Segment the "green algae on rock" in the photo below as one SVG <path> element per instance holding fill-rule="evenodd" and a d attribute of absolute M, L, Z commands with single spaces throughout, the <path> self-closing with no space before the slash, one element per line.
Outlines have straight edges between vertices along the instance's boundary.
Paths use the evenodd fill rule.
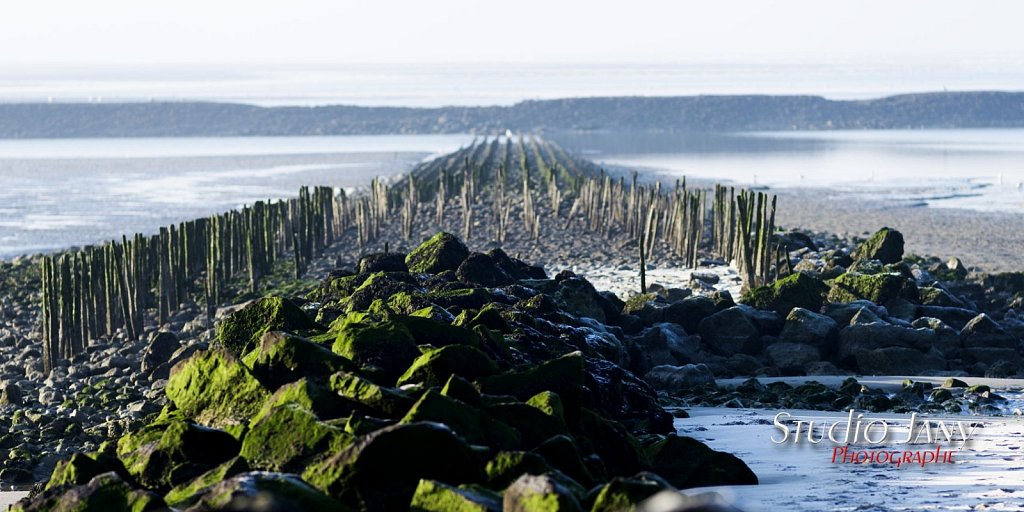
<path fill-rule="evenodd" d="M 163 492 L 192 479 L 237 455 L 239 450 L 239 443 L 230 435 L 222 431 L 210 429 L 184 421 L 172 419 L 151 424 L 138 431 L 122 437 L 117 444 L 117 455 L 123 462 L 128 472 L 143 486 Z"/>
<path fill-rule="evenodd" d="M 272 296 L 258 299 L 239 310 L 234 312 L 217 326 L 216 333 L 217 340 L 223 347 L 236 356 L 240 356 L 258 345 L 264 333 L 271 331 L 285 331 L 297 333 L 317 328 L 317 324 L 310 319 L 305 313 L 289 300 L 285 298 Z"/>
<path fill-rule="evenodd" d="M 802 272 L 797 272 L 771 283 L 748 291 L 742 295 L 740 302 L 760 309 L 768 309 L 773 310 L 783 316 L 787 316 L 792 309 L 798 307 L 815 312 L 819 311 L 829 290 L 828 285 L 818 278 Z"/>
<path fill-rule="evenodd" d="M 203 425 L 224 430 L 240 438 L 251 417 L 260 410 L 269 393 L 240 361 L 230 354 L 221 350 L 199 351 L 173 368 L 165 390 L 168 399 L 185 416 Z"/>
<path fill-rule="evenodd" d="M 242 360 L 250 369 L 255 377 L 270 390 L 303 377 L 318 378 L 325 378 L 338 371 L 354 371 L 358 368 L 353 362 L 323 346 L 298 336 L 283 332 L 275 331 L 264 334 L 255 349 L 250 351 Z"/>
<path fill-rule="evenodd" d="M 415 273 L 426 273 L 435 274 L 445 271 L 456 271 L 465 258 L 469 255 L 469 249 L 451 233 L 439 232 L 412 251 L 407 256 L 405 262 L 410 272 Z"/>

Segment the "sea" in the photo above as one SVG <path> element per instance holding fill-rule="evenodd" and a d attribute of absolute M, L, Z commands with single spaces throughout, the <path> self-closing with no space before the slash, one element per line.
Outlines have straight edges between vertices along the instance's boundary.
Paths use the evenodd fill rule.
<path fill-rule="evenodd" d="M 914 65 L 892 62 L 848 62 L 823 65 L 770 62 L 723 63 L 531 65 L 369 65 L 256 68 L 83 68 L 79 69 L 11 68 L 0 70 L 0 102 L 223 101 L 267 106 L 340 104 L 409 106 L 506 105 L 525 100 L 585 96 L 713 94 L 814 94 L 837 99 L 862 99 L 902 93 L 944 90 L 1024 90 L 1024 59 L 994 62 L 976 59 Z M 407 172 L 419 162 L 473 142 L 474 134 L 427 135 L 0 140 L 0 259 L 91 244 L 137 232 L 152 233 L 161 226 L 230 209 L 259 200 L 294 196 L 301 185 L 328 185 L 352 190 L 368 183 L 373 176 L 393 177 Z M 1024 213 L 1024 130 L 853 131 L 705 134 L 612 131 L 544 134 L 566 148 L 611 168 L 643 170 L 671 180 L 688 176 L 757 187 L 823 187 L 903 205 Z"/>

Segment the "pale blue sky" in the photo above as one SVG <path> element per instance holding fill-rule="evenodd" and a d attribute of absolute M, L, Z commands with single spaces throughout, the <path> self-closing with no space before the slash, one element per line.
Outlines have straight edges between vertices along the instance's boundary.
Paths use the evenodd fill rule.
<path fill-rule="evenodd" d="M 1024 17 L 1024 3 L 1015 1 L 887 0 L 830 1 L 820 0 L 741 0 L 681 2 L 635 0 L 627 2 L 533 0 L 508 2 L 458 1 L 195 0 L 155 1 L 139 0 L 33 1 L 8 2 L 0 12 L 0 65 L 57 66 L 69 64 L 237 64 L 386 62 L 679 62 L 758 59 L 765 60 L 823 62 L 845 58 L 929 62 L 947 59 L 1003 58 L 1024 55 L 1024 39 L 1017 28 Z"/>

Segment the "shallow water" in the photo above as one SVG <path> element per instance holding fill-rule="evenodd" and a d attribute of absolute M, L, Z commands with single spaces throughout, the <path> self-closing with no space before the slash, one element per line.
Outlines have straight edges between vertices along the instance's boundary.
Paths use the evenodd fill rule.
<path fill-rule="evenodd" d="M 633 168 L 652 169 L 671 180 L 684 176 L 724 180 L 746 185 L 777 187 L 820 187 L 837 189 L 839 197 L 879 199 L 899 205 L 957 208 L 982 211 L 1024 212 L 1024 129 L 973 130 L 884 130 L 723 134 L 689 134 L 614 132 L 553 134 L 552 138 L 564 146 L 605 164 Z"/>
<path fill-rule="evenodd" d="M 301 185 L 325 185 L 350 189 L 367 185 L 374 176 L 393 176 L 407 171 L 426 157 L 454 150 L 473 141 L 471 136 L 461 135 L 425 136 L 393 136 L 124 139 L 0 140 L 0 258 L 94 243 L 134 232 L 152 233 L 161 226 L 228 210 L 259 200 L 296 196 Z"/>

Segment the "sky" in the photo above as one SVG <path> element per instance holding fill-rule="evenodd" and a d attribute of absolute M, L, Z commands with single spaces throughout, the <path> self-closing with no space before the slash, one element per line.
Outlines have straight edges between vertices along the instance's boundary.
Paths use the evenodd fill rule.
<path fill-rule="evenodd" d="M 941 62 L 945 59 L 992 59 L 1024 55 L 1024 39 L 1017 28 L 1024 17 L 1024 1 L 898 0 L 834 1 L 830 0 L 600 1 L 521 0 L 513 2 L 474 1 L 314 0 L 175 0 L 8 1 L 0 13 L 0 66 L 51 68 L 97 65 L 258 65 L 434 62 L 457 63 L 502 63 L 694 62 L 740 60 L 827 62 L 836 59 L 880 59 L 915 62 Z"/>

